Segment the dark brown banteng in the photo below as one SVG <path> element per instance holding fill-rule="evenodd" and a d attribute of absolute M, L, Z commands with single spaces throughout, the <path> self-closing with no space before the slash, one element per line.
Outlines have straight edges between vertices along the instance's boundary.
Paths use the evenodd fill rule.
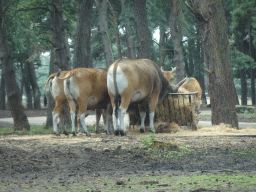
<path fill-rule="evenodd" d="M 107 71 L 108 70 L 104 69 L 82 68 L 78 68 L 68 72 L 64 75 L 61 74 L 61 77 L 57 77 L 61 80 L 64 80 L 64 92 L 68 101 L 70 108 L 71 117 L 72 123 L 72 132 L 75 136 L 75 117 L 76 105 L 78 105 L 78 115 L 82 126 L 88 137 L 90 134 L 85 123 L 85 118 L 88 114 L 85 112 L 88 110 L 101 109 L 105 109 L 106 115 L 106 119 L 105 130 L 107 134 L 111 134 L 111 126 L 110 119 L 112 111 L 110 100 L 108 93 L 107 86 Z"/>
<path fill-rule="evenodd" d="M 145 127 L 144 123 L 146 115 L 146 108 L 148 107 L 149 111 L 150 125 L 150 130 L 155 131 L 154 124 L 154 117 L 156 105 L 162 101 L 166 97 L 169 92 L 176 92 L 185 79 L 176 85 L 174 86 L 170 85 L 166 78 L 165 78 L 158 65 L 152 61 L 147 59 L 133 60 L 124 59 L 114 62 L 110 67 L 108 71 L 107 82 L 108 90 L 110 97 L 113 109 L 113 119 L 114 129 L 115 135 L 119 135 L 119 132 L 122 136 L 126 134 L 125 133 L 124 117 L 128 108 L 129 104 L 134 102 L 139 103 L 141 122 L 140 132 L 145 132 Z M 120 118 L 120 129 L 118 126 L 118 118 Z"/>

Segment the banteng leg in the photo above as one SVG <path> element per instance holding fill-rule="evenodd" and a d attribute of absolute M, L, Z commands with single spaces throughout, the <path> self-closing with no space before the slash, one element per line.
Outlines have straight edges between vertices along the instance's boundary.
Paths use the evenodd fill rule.
<path fill-rule="evenodd" d="M 86 113 L 87 109 L 87 103 L 88 99 L 85 97 L 83 97 L 83 100 L 79 100 L 79 108 L 78 112 L 80 120 L 80 122 L 87 136 L 91 136 L 91 134 L 89 132 L 85 123 L 85 117 L 86 117 L 89 115 Z"/>
<path fill-rule="evenodd" d="M 58 136 L 60 135 L 58 131 L 58 121 L 60 117 L 62 112 L 63 112 L 63 101 L 61 100 L 55 100 L 55 107 L 52 113 L 53 125 L 53 129 L 54 133 Z"/>
<path fill-rule="evenodd" d="M 144 111 L 140 112 L 141 124 L 140 129 L 140 133 L 144 133 L 145 131 L 145 123 L 146 113 L 147 112 Z"/>
<path fill-rule="evenodd" d="M 150 122 L 149 126 L 151 130 L 151 131 L 155 132 L 154 124 L 154 120 L 155 110 L 157 105 L 158 99 L 158 94 L 157 92 L 153 92 L 153 93 L 149 101 L 149 124 Z"/>
<path fill-rule="evenodd" d="M 106 134 L 112 134 L 113 132 L 113 124 L 111 115 L 112 111 L 112 109 L 111 104 L 108 104 L 107 107 L 107 109 L 103 110 L 103 111 L 105 118 L 104 122 L 105 124 L 105 130 Z"/>
<path fill-rule="evenodd" d="M 60 122 L 60 127 L 62 128 L 63 132 L 65 135 L 69 135 L 66 129 L 67 125 L 68 124 L 63 123 L 65 122 L 64 118 L 65 118 L 63 114 L 64 113 L 60 114 L 60 118 L 59 116 Z"/>
<path fill-rule="evenodd" d="M 96 119 L 95 132 L 97 135 L 99 132 L 99 123 L 101 115 L 103 110 L 99 109 L 94 110 L 96 111 Z"/>
<path fill-rule="evenodd" d="M 70 99 L 68 99 L 68 102 L 70 107 L 70 111 L 72 126 L 72 132 L 73 136 L 76 136 L 75 128 L 75 124 L 76 112 L 75 114 L 76 110 L 76 104 L 74 100 Z"/>

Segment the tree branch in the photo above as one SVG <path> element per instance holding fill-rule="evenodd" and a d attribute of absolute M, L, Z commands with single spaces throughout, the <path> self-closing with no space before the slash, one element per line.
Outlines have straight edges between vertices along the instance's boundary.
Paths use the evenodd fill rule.
<path fill-rule="evenodd" d="M 204 17 L 197 8 L 193 7 L 192 3 L 193 4 L 190 0 L 190 2 L 189 4 L 186 0 L 185 4 L 189 10 L 193 13 L 194 13 L 194 14 L 199 21 L 207 22 L 209 18 L 205 19 Z"/>
<path fill-rule="evenodd" d="M 24 11 L 28 11 L 41 9 L 44 10 L 48 11 L 50 10 L 46 7 L 36 7 L 30 8 L 32 7 L 28 8 L 24 8 L 16 10 L 16 12 Z"/>
<path fill-rule="evenodd" d="M 49 43 L 54 47 L 56 47 L 54 43 L 48 39 L 40 38 L 38 38 L 45 41 Z"/>

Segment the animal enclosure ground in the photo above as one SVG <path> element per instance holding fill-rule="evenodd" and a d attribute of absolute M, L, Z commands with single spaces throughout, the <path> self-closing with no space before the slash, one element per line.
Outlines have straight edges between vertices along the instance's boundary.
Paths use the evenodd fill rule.
<path fill-rule="evenodd" d="M 56 191 L 68 189 L 72 186 L 77 185 L 92 189 L 97 189 L 97 185 L 91 185 L 97 181 L 104 180 L 104 187 L 110 190 L 108 183 L 112 180 L 119 182 L 124 177 L 134 178 L 142 176 L 159 176 L 158 184 L 161 183 L 161 178 L 167 175 L 200 175 L 204 174 L 235 173 L 241 172 L 256 173 L 256 148 L 255 150 L 256 140 L 255 135 L 247 135 L 246 129 L 236 133 L 231 133 L 228 127 L 223 135 L 218 135 L 214 134 L 218 128 L 213 129 L 211 135 L 207 135 L 210 129 L 199 131 L 197 135 L 194 131 L 192 136 L 186 136 L 188 131 L 176 134 L 156 134 L 154 138 L 158 141 L 175 143 L 179 148 L 167 148 L 164 150 L 150 150 L 142 144 L 141 136 L 149 134 L 138 134 L 132 133 L 127 136 L 107 136 L 103 134 L 94 135 L 90 138 L 84 135 L 75 137 L 71 136 L 68 137 L 63 135 L 59 137 L 52 135 L 18 136 L 8 136 L 0 138 L 0 189 L 4 191 L 32 191 L 36 189 L 40 191 Z M 120 187 L 117 182 L 114 187 Z M 98 191 L 102 190 L 98 185 Z M 109 178 L 106 182 L 104 178 Z"/>
<path fill-rule="evenodd" d="M 59 137 L 52 135 L 27 135 L 21 136 L 13 135 L 0 137 L 0 191 L 87 191 L 138 191 L 175 191 L 178 189 L 181 191 L 187 191 L 201 187 L 208 188 L 198 181 L 194 182 L 188 182 L 189 187 L 179 185 L 184 182 L 184 178 L 173 181 L 176 176 L 192 176 L 233 174 L 244 173 L 248 174 L 245 184 L 249 185 L 246 191 L 256 191 L 256 185 L 248 184 L 250 177 L 255 177 L 256 171 L 256 129 L 250 129 L 236 130 L 222 125 L 217 127 L 202 128 L 197 131 L 184 131 L 174 134 L 155 134 L 155 139 L 160 142 L 168 142 L 176 145 L 179 147 L 168 147 L 157 149 L 151 150 L 143 145 L 141 137 L 150 135 L 148 133 L 140 134 L 138 130 L 130 132 L 125 137 L 101 134 L 94 135 L 90 138 L 83 135 L 75 137 L 62 135 Z M 218 187 L 209 189 L 214 189 L 222 191 L 231 191 L 229 187 L 235 184 L 229 181 L 224 183 L 228 179 L 223 179 L 222 183 L 217 182 Z M 221 178 L 218 177 L 215 182 Z M 36 114 L 31 112 L 32 115 Z"/>

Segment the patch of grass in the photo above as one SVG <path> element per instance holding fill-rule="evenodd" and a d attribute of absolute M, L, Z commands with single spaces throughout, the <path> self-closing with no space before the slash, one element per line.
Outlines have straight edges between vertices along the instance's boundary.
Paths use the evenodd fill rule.
<path fill-rule="evenodd" d="M 213 116 L 210 114 L 203 114 L 201 115 L 200 113 L 199 118 L 209 118 L 209 119 Z"/>
<path fill-rule="evenodd" d="M 8 127 L 0 129 L 0 135 L 16 134 L 19 135 L 34 135 L 43 134 L 41 135 L 48 134 L 54 134 L 53 130 L 52 128 L 48 129 L 45 129 L 44 126 L 31 126 L 30 129 L 30 131 L 23 130 L 21 131 L 13 131 L 15 130 L 11 127 Z M 95 126 L 87 126 L 89 132 L 93 132 L 95 128 L 93 127 Z M 67 130 L 68 133 L 72 133 L 72 129 L 70 126 Z M 62 133 L 62 129 L 59 129 L 59 132 Z"/>
<path fill-rule="evenodd" d="M 256 152 L 254 148 L 251 148 L 251 150 L 241 151 L 232 152 L 239 155 L 248 156 L 252 156 L 256 155 Z"/>
<path fill-rule="evenodd" d="M 144 146 L 149 148 L 152 147 L 157 140 L 156 139 L 155 133 L 154 132 L 152 133 L 148 134 L 150 135 L 142 136 L 141 139 Z"/>

